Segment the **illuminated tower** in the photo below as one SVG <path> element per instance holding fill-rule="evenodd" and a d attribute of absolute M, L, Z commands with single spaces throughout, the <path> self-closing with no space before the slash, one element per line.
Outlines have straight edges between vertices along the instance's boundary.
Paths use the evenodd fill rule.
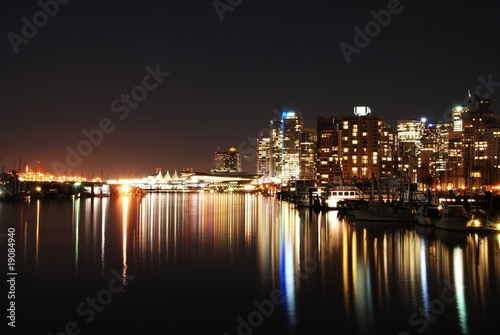
<path fill-rule="evenodd" d="M 303 124 L 301 115 L 296 115 L 296 113 L 284 110 L 282 113 L 281 126 L 282 124 L 282 144 L 281 167 L 281 179 L 285 181 L 293 179 L 299 179 L 300 171 L 300 143 Z"/>
<path fill-rule="evenodd" d="M 303 124 L 301 115 L 294 112 L 283 110 L 280 120 L 271 119 L 270 124 L 270 176 L 286 181 L 294 179 L 299 179 L 300 173 L 300 144 L 302 128 Z"/>
<path fill-rule="evenodd" d="M 397 120 L 397 136 L 398 148 L 399 170 L 406 171 L 410 182 L 414 184 L 418 183 L 418 178 L 417 171 L 421 165 L 420 156 L 422 144 L 421 142 L 424 132 L 427 119 L 422 119 L 420 120 Z"/>
<path fill-rule="evenodd" d="M 369 107 L 362 106 L 354 108 L 354 115 L 341 115 L 336 118 L 339 122 L 342 133 L 342 174 L 343 180 L 354 182 L 360 180 L 380 177 L 380 162 L 378 158 L 380 149 L 382 130 L 386 125 L 383 120 L 382 116 L 372 115 Z"/>
<path fill-rule="evenodd" d="M 327 117 L 317 117 L 317 136 L 316 157 L 317 181 L 318 185 L 327 185 L 340 184 L 342 181 L 342 131 L 340 130 L 340 126 L 333 116 Z"/>
<path fill-rule="evenodd" d="M 495 167 L 499 152 L 494 152 L 492 146 L 488 143 L 495 141 L 495 133 L 499 126 L 500 120 L 493 115 L 493 111 L 490 100 L 479 96 L 470 97 L 467 112 L 462 114 L 463 124 L 463 153 L 465 176 L 469 188 L 477 188 L 491 183 L 496 177 L 497 172 Z"/>
<path fill-rule="evenodd" d="M 304 180 L 314 180 L 316 177 L 316 163 L 315 158 L 316 146 L 317 138 L 316 129 L 310 128 L 302 128 L 300 143 L 300 172 L 299 179 Z"/>
<path fill-rule="evenodd" d="M 257 143 L 256 170 L 257 174 L 261 174 L 266 177 L 270 175 L 271 166 L 271 162 L 270 137 L 264 136 L 263 134 L 257 139 Z"/>
<path fill-rule="evenodd" d="M 276 120 L 271 120 L 269 125 L 270 143 L 269 142 L 270 148 L 269 176 L 275 178 L 280 178 L 281 173 L 282 153 L 282 131 L 281 120 Z"/>
<path fill-rule="evenodd" d="M 235 147 L 231 147 L 227 152 L 219 151 L 215 152 L 214 157 L 214 164 L 213 168 L 210 172 L 241 172 L 241 166 L 240 155 Z"/>

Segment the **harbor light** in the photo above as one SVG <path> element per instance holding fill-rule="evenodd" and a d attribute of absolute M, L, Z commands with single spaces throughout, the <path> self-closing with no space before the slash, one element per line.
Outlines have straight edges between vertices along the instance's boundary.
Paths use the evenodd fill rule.
<path fill-rule="evenodd" d="M 130 195 L 131 190 L 131 186 L 127 184 L 124 184 L 119 187 L 120 193 L 121 196 L 126 195 L 124 196 L 129 195 Z"/>

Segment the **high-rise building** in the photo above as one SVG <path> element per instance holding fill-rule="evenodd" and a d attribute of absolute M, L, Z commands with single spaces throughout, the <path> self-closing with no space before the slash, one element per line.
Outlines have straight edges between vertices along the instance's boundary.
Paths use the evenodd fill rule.
<path fill-rule="evenodd" d="M 467 106 L 456 106 L 452 108 L 452 113 L 453 131 L 457 132 L 461 132 L 463 131 L 463 127 L 462 114 L 467 112 L 468 110 Z"/>
<path fill-rule="evenodd" d="M 266 177 L 270 176 L 271 160 L 271 153 L 270 138 L 266 136 L 262 135 L 257 140 L 257 153 L 256 158 L 257 170 L 257 174 L 260 174 Z"/>
<path fill-rule="evenodd" d="M 342 115 L 321 117 L 317 117 L 317 134 L 318 138 L 317 145 L 317 184 L 357 183 L 367 179 L 393 175 L 395 167 L 394 162 L 396 139 L 396 133 L 383 120 L 382 116 L 371 115 L 371 109 L 367 106 L 356 106 L 353 115 Z"/>
<path fill-rule="evenodd" d="M 294 112 L 284 110 L 280 120 L 270 120 L 270 151 L 271 155 L 270 172 L 270 176 L 286 181 L 300 178 L 300 142 L 303 124 L 301 115 Z"/>
<path fill-rule="evenodd" d="M 269 176 L 273 178 L 280 178 L 281 174 L 282 152 L 282 147 L 283 143 L 282 138 L 282 124 L 281 120 L 272 119 L 269 124 L 270 150 L 269 172 Z"/>
<path fill-rule="evenodd" d="M 315 157 L 316 147 L 317 138 L 316 129 L 310 128 L 302 128 L 301 136 L 300 141 L 300 170 L 299 179 L 304 180 L 309 180 L 311 181 L 316 179 L 316 161 Z"/>
<path fill-rule="evenodd" d="M 398 166 L 399 170 L 406 172 L 408 180 L 415 185 L 418 181 L 417 173 L 421 165 L 420 156 L 421 150 L 421 140 L 423 136 L 427 119 L 418 120 L 398 120 L 397 123 L 398 162 Z"/>
<path fill-rule="evenodd" d="M 448 156 L 449 148 L 449 142 L 450 132 L 453 127 L 452 123 L 440 121 L 436 123 L 435 130 L 435 138 L 436 142 L 435 149 L 435 170 L 434 174 L 438 184 L 442 187 L 446 187 L 447 183 Z"/>
<path fill-rule="evenodd" d="M 343 180 L 352 183 L 365 179 L 380 177 L 380 162 L 379 158 L 381 137 L 382 137 L 382 130 L 386 126 L 381 116 L 372 115 L 370 110 L 367 106 L 364 111 L 355 115 L 341 115 L 336 118 L 339 122 L 342 133 L 341 141 L 342 155 L 342 174 Z"/>
<path fill-rule="evenodd" d="M 431 185 L 434 185 L 437 179 L 436 167 L 437 153 L 437 127 L 435 123 L 427 123 L 421 141 L 420 162 L 418 174 L 418 180 L 419 188 L 425 189 Z"/>
<path fill-rule="evenodd" d="M 490 100 L 479 96 L 473 96 L 469 94 L 467 106 L 454 106 L 451 111 L 452 119 L 448 122 L 437 122 L 433 129 L 426 129 L 422 140 L 422 149 L 428 152 L 420 155 L 420 161 L 424 161 L 426 155 L 430 157 L 428 166 L 430 176 L 442 189 L 462 189 L 467 186 L 470 190 L 484 186 L 500 182 L 500 117 L 494 116 Z M 426 164 L 422 163 L 422 174 L 426 174 L 423 170 Z"/>
<path fill-rule="evenodd" d="M 392 129 L 388 124 L 384 122 L 381 129 L 379 150 L 377 163 L 380 164 L 380 173 L 381 177 L 390 177 L 394 176 L 397 172 L 397 134 L 396 130 Z"/>
<path fill-rule="evenodd" d="M 463 144 L 464 176 L 470 188 L 479 187 L 490 184 L 495 181 L 499 168 L 495 168 L 499 155 L 496 146 L 493 145 L 496 139 L 495 134 L 500 126 L 500 118 L 493 115 L 493 110 L 490 100 L 479 96 L 469 97 L 468 110 L 462 114 L 463 126 Z"/>
<path fill-rule="evenodd" d="M 214 163 L 213 168 L 210 172 L 241 172 L 241 166 L 240 155 L 235 147 L 231 147 L 227 152 L 219 150 L 215 152 L 214 157 Z"/>
<path fill-rule="evenodd" d="M 300 173 L 300 141 L 303 124 L 301 115 L 294 112 L 287 111 L 283 111 L 282 116 L 282 128 L 283 140 L 282 151 L 281 174 L 281 178 L 284 180 L 299 179 Z"/>
<path fill-rule="evenodd" d="M 419 120 L 414 119 L 410 120 L 397 120 L 397 135 L 398 143 L 405 142 L 412 142 L 417 143 L 417 146 L 419 146 L 425 127 L 427 119 L 423 119 Z"/>
<path fill-rule="evenodd" d="M 342 132 L 339 123 L 335 121 L 335 117 L 331 116 L 325 117 L 317 117 L 317 133 L 316 156 L 316 163 L 317 185 L 330 185 L 342 183 Z"/>

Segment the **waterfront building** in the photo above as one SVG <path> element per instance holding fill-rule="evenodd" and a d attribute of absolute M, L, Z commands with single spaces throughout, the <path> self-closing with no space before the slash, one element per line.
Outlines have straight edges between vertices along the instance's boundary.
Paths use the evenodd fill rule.
<path fill-rule="evenodd" d="M 257 148 L 256 161 L 256 170 L 257 174 L 261 174 L 262 176 L 266 177 L 270 176 L 271 160 L 271 148 L 270 144 L 271 139 L 263 134 L 261 134 L 260 138 L 257 139 L 257 143 L 256 148 Z"/>
<path fill-rule="evenodd" d="M 337 184 L 342 182 L 342 139 L 342 132 L 340 129 L 340 124 L 335 121 L 335 117 L 331 116 L 321 116 L 317 118 L 317 132 L 316 155 L 316 179 L 318 185 L 328 185 Z"/>
<path fill-rule="evenodd" d="M 357 183 L 373 178 L 377 179 L 394 175 L 395 171 L 396 143 L 396 132 L 384 121 L 382 116 L 372 114 L 369 106 L 355 106 L 353 115 L 322 116 L 317 118 L 317 142 L 316 151 L 317 183 L 321 185 L 328 185 L 344 183 L 350 184 Z"/>
<path fill-rule="evenodd" d="M 316 176 L 316 161 L 315 157 L 316 149 L 317 138 L 316 129 L 312 128 L 302 128 L 300 140 L 300 166 L 299 179 L 304 180 L 315 180 Z"/>
<path fill-rule="evenodd" d="M 425 117 L 420 120 L 413 119 L 411 120 L 398 120 L 397 125 L 398 160 L 398 166 L 399 170 L 405 172 L 408 179 L 411 184 L 417 184 L 418 180 L 417 172 L 421 165 L 421 140 L 423 136 L 426 122 Z"/>
<path fill-rule="evenodd" d="M 272 119 L 269 124 L 270 144 L 270 150 L 269 173 L 270 177 L 279 179 L 281 176 L 282 150 L 282 129 L 281 120 Z"/>
<path fill-rule="evenodd" d="M 213 168 L 210 172 L 241 172 L 241 162 L 239 153 L 235 147 L 231 147 L 228 151 L 221 151 L 219 150 L 215 152 L 214 157 L 214 163 Z"/>
<path fill-rule="evenodd" d="M 498 177 L 498 162 L 500 154 L 498 145 L 497 144 L 500 125 L 500 118 L 493 115 L 493 110 L 490 100 L 479 96 L 469 97 L 468 107 L 466 112 L 462 114 L 463 120 L 463 151 L 465 178 L 468 178 L 468 184 L 470 188 L 477 188 L 499 182 Z"/>
<path fill-rule="evenodd" d="M 354 107 L 354 115 L 341 115 L 336 118 L 341 126 L 342 170 L 342 178 L 352 183 L 361 180 L 380 177 L 380 172 L 379 155 L 382 130 L 386 127 L 382 116 L 372 115 L 370 107 Z"/>
<path fill-rule="evenodd" d="M 283 136 L 281 169 L 281 179 L 286 181 L 295 179 L 299 179 L 300 173 L 300 142 L 303 123 L 301 115 L 294 112 L 287 111 L 283 111 L 282 116 L 282 132 Z"/>
<path fill-rule="evenodd" d="M 382 178 L 389 178 L 397 175 L 397 134 L 396 130 L 392 129 L 385 121 L 382 125 L 378 157 L 379 157 L 378 163 L 380 164 L 380 172 Z"/>
<path fill-rule="evenodd" d="M 437 181 L 437 163 L 439 150 L 438 149 L 438 131 L 440 124 L 428 122 L 423 131 L 423 135 L 421 139 L 421 146 L 419 164 L 420 162 L 417 173 L 417 181 L 419 189 L 425 190 L 432 186 Z"/>
<path fill-rule="evenodd" d="M 303 124 L 302 115 L 290 111 L 284 110 L 280 120 L 271 119 L 270 124 L 270 172 L 270 176 L 285 181 L 300 179 L 300 143 Z"/>

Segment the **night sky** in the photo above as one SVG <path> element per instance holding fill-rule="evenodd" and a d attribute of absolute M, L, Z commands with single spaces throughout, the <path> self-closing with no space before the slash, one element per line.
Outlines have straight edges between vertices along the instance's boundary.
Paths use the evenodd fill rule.
<path fill-rule="evenodd" d="M 5 1 L 1 16 L 1 101 L 0 162 L 6 171 L 25 163 L 34 168 L 38 160 L 45 171 L 58 175 L 64 170 L 69 174 L 110 177 L 148 176 L 158 167 L 172 171 L 189 167 L 206 173 L 212 166 L 214 151 L 235 146 L 248 157 L 243 160 L 243 170 L 254 172 L 254 139 L 276 114 L 272 111 L 285 108 L 302 114 L 305 127 L 315 127 L 317 115 L 351 114 L 354 106 L 369 105 L 373 114 L 381 115 L 394 129 L 398 119 L 427 117 L 432 120 L 446 118 L 451 107 L 464 101 L 468 90 L 490 98 L 495 109 L 500 100 L 499 2 L 494 0 L 472 1 L 346 1 L 302 1 L 220 0 L 216 11 L 213 0 L 195 1 L 72 1 L 49 7 L 53 17 L 39 13 L 43 9 L 37 1 Z M 375 20 L 372 11 L 379 12 L 384 26 L 371 23 L 370 40 L 355 39 L 355 26 L 364 33 L 367 23 Z M 339 46 L 351 45 L 350 64 Z M 84 154 L 68 159 L 68 151 L 78 149 Z M 83 131 L 93 134 L 94 145 L 88 141 Z M 36 34 L 26 26 L 39 23 Z M 383 14 L 392 12 L 390 22 Z"/>

